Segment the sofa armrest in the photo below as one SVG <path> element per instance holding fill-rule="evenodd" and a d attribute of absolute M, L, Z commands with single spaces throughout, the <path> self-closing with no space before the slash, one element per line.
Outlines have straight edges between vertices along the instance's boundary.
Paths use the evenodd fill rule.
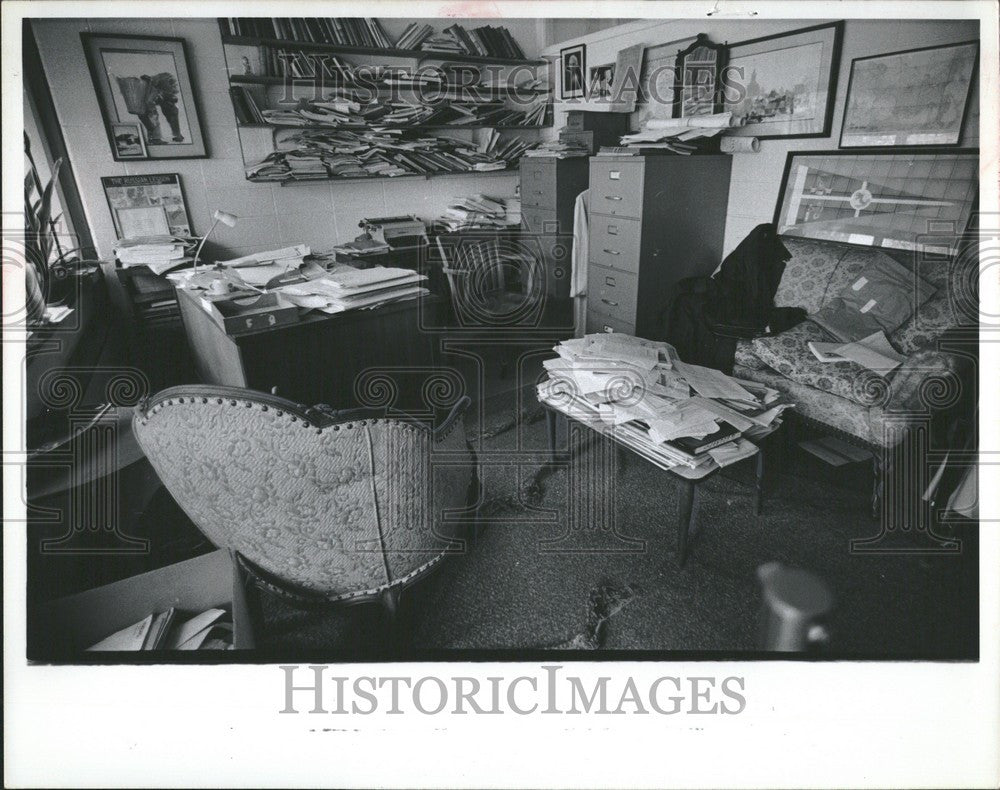
<path fill-rule="evenodd" d="M 975 386 L 975 366 L 971 358 L 954 352 L 933 348 L 914 351 L 894 373 L 891 379 L 889 397 L 886 407 L 887 412 L 922 414 L 948 409 L 971 397 Z"/>

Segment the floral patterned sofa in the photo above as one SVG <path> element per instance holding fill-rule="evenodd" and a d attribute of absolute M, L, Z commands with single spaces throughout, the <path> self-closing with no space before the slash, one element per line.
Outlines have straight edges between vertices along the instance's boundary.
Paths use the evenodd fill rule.
<path fill-rule="evenodd" d="M 886 378 L 851 362 L 825 363 L 816 360 L 807 342 L 836 340 L 817 324 L 809 319 L 782 333 L 742 340 L 737 344 L 733 375 L 773 387 L 793 400 L 797 415 L 835 430 L 849 439 L 875 449 L 891 442 L 887 418 L 901 403 L 933 407 L 937 401 L 943 405 L 954 384 L 935 376 L 954 369 L 938 357 L 929 363 L 928 349 L 938 355 L 936 340 L 945 332 L 961 325 L 975 325 L 976 316 L 968 317 L 963 306 L 969 296 L 969 272 L 963 274 L 953 258 L 920 256 L 907 252 L 785 237 L 781 239 L 791 254 L 775 296 L 776 307 L 803 307 L 811 316 L 857 279 L 858 275 L 879 256 L 890 256 L 915 273 L 914 290 L 924 283 L 934 288 L 934 294 L 917 308 L 909 320 L 887 337 L 895 348 L 908 359 Z M 908 390 L 919 390 L 916 397 L 898 392 L 904 381 Z M 920 304 L 915 292 L 913 304 Z"/>

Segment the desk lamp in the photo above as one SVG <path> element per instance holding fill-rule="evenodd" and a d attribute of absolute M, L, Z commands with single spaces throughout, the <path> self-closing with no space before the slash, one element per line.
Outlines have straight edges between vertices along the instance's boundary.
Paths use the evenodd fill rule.
<path fill-rule="evenodd" d="M 220 222 L 229 227 L 234 227 L 238 220 L 237 216 L 220 210 L 216 210 L 213 215 L 214 221 L 208 232 L 204 236 L 199 244 L 194 257 L 193 270 L 197 271 L 199 257 L 205 243 L 215 228 Z"/>

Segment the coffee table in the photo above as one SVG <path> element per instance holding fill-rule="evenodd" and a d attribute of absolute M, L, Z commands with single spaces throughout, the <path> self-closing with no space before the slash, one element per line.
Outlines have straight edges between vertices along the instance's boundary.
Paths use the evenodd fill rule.
<path fill-rule="evenodd" d="M 677 559 L 679 567 L 683 567 L 687 560 L 698 485 L 725 468 L 712 461 L 695 468 L 669 462 L 662 454 L 643 428 L 631 423 L 614 426 L 602 421 L 597 408 L 582 398 L 559 398 L 557 403 L 540 399 L 540 403 L 545 407 L 550 457 L 553 463 L 561 461 L 558 446 L 560 422 L 566 427 L 570 421 L 592 430 L 606 440 L 611 440 L 620 447 L 665 471 L 678 484 L 680 496 L 677 525 Z M 755 475 L 754 512 L 759 516 L 763 510 L 765 460 L 761 442 L 780 428 L 780 419 L 765 427 L 758 427 L 742 436 L 754 445 L 755 453 L 734 463 L 755 462 Z M 567 441 L 566 456 L 570 452 Z M 568 436 L 568 427 L 563 430 Z"/>

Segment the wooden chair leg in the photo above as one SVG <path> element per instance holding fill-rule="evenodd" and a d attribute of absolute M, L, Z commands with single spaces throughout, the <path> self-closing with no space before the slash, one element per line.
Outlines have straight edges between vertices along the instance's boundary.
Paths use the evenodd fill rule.
<path fill-rule="evenodd" d="M 384 618 L 384 648 L 387 654 L 395 656 L 404 655 L 412 649 L 412 624 L 407 610 L 402 600 L 401 590 L 397 585 L 383 590 L 380 597 Z"/>

